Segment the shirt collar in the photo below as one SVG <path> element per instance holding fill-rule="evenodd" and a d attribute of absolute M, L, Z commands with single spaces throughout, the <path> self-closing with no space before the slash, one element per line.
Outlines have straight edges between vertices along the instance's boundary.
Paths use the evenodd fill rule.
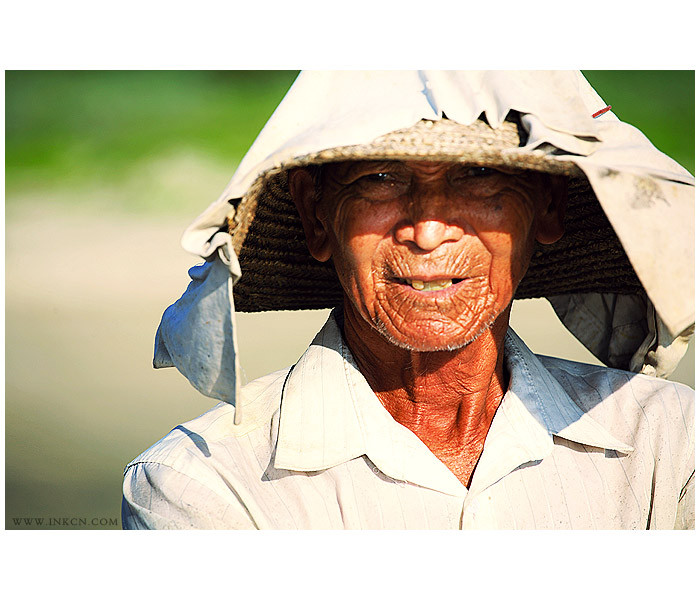
<path fill-rule="evenodd" d="M 483 452 L 472 478 L 469 494 L 476 494 L 523 464 L 541 460 L 550 454 L 554 447 L 554 436 L 592 447 L 628 452 L 634 451 L 632 447 L 618 440 L 577 405 L 539 359 L 510 328 L 505 339 L 505 366 L 510 375 L 509 387 L 495 415 L 486 438 Z"/>
<path fill-rule="evenodd" d="M 455 495 L 464 495 L 465 488 L 454 475 L 412 432 L 395 421 L 382 405 L 357 367 L 332 314 L 308 349 L 291 371 L 283 390 L 275 463 L 276 468 L 300 471 L 316 471 L 332 467 L 365 455 L 386 475 L 398 480 L 404 480 Z M 505 361 L 510 374 L 509 389 L 497 411 L 488 434 L 483 453 L 473 477 L 471 489 L 486 487 L 524 462 L 541 459 L 552 451 L 554 435 L 591 446 L 627 451 L 633 450 L 616 439 L 578 407 L 544 366 L 513 331 L 509 329 L 505 347 Z"/>

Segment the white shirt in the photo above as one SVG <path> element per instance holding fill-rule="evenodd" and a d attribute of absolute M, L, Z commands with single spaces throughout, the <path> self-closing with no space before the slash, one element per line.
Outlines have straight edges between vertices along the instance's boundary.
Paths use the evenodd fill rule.
<path fill-rule="evenodd" d="M 122 518 L 124 529 L 224 528 L 247 529 L 663 529 L 694 528 L 694 392 L 683 385 L 623 371 L 534 355 L 511 330 L 506 337 L 505 359 L 510 385 L 495 415 L 469 489 L 410 431 L 392 419 L 361 375 L 332 315 L 295 367 L 260 378 L 242 389 L 243 423 L 234 427 L 232 406 L 222 402 L 196 419 L 179 426 L 126 466 Z"/>

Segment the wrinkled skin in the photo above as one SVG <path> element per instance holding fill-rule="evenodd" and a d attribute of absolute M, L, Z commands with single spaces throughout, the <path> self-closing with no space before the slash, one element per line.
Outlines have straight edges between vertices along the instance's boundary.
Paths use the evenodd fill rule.
<path fill-rule="evenodd" d="M 565 181 L 534 173 L 510 173 L 463 164 L 428 161 L 352 161 L 326 164 L 315 179 L 308 169 L 296 169 L 289 174 L 290 191 L 300 213 L 310 252 L 320 262 L 332 258 L 344 292 L 345 337 L 361 370 L 379 398 L 396 420 L 413 430 L 466 486 L 478 459 L 489 424 L 508 384 L 503 367 L 503 344 L 512 300 L 517 286 L 527 270 L 535 242 L 554 243 L 563 233 Z"/>

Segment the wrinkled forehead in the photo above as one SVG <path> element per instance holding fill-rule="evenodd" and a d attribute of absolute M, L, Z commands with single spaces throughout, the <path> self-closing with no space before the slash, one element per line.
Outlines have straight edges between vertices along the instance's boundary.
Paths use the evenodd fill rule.
<path fill-rule="evenodd" d="M 421 158 L 389 159 L 380 159 L 331 161 L 305 167 L 319 184 L 328 178 L 344 180 L 349 177 L 366 173 L 380 173 L 384 171 L 409 174 L 414 173 L 432 173 L 436 174 L 474 169 L 482 169 L 490 173 L 528 179 L 547 179 L 551 177 L 549 174 L 505 165 L 491 166 L 472 161 L 452 160 L 446 160 L 442 158 L 419 157 Z"/>

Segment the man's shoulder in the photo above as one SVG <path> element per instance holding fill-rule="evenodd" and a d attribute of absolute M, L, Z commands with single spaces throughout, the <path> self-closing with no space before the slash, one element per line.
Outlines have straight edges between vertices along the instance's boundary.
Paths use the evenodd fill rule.
<path fill-rule="evenodd" d="M 694 390 L 685 384 L 647 375 L 609 367 L 602 365 L 577 362 L 561 358 L 537 355 L 550 373 L 565 379 L 576 379 L 588 382 L 597 388 L 612 384 L 618 389 L 626 384 L 637 386 L 648 393 L 654 394 L 661 390 L 679 394 L 690 399 L 694 398 Z"/>
<path fill-rule="evenodd" d="M 260 437 L 260 433 L 269 440 L 272 434 L 270 425 L 279 410 L 282 389 L 289 369 L 287 368 L 261 377 L 249 383 L 242 388 L 238 399 L 240 403 L 241 421 L 239 425 L 234 424 L 235 408 L 226 402 L 220 402 L 204 413 L 175 427 L 164 437 L 151 446 L 127 465 L 126 469 L 138 463 L 158 463 L 180 470 L 185 463 L 207 459 L 212 459 L 215 446 L 219 450 L 224 446 L 227 453 L 241 446 L 242 439 L 248 437 Z"/>
<path fill-rule="evenodd" d="M 597 420 L 609 423 L 615 422 L 622 416 L 631 427 L 633 421 L 642 421 L 651 426 L 664 428 L 670 426 L 692 431 L 694 416 L 694 390 L 684 384 L 646 375 L 603 366 L 576 362 L 559 358 L 539 356 L 545 367 L 579 406 Z"/>

